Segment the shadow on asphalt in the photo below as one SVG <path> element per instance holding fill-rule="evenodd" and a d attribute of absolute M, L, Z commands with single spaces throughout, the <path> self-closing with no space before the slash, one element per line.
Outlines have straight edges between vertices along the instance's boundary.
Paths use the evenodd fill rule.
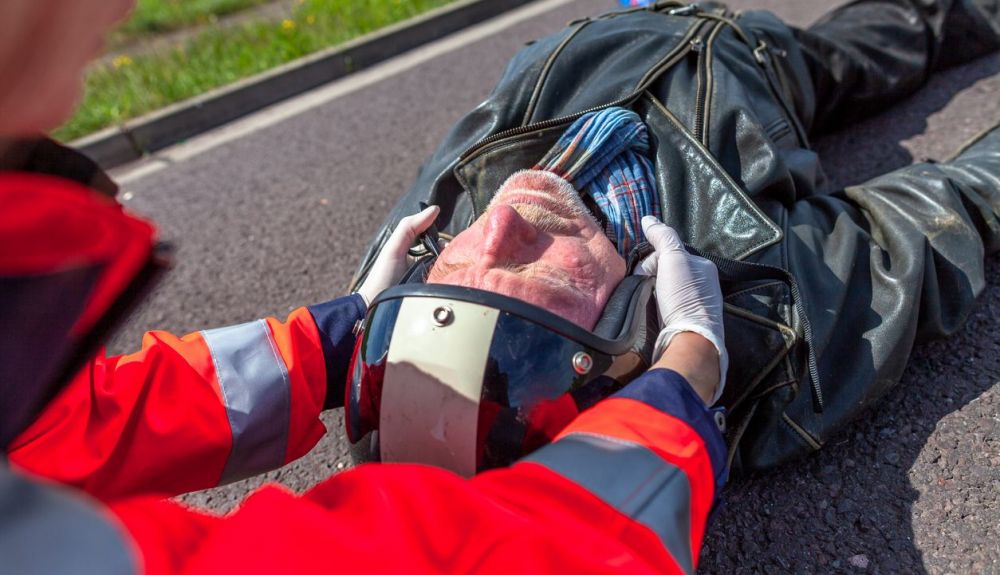
<path fill-rule="evenodd" d="M 987 259 L 987 287 L 968 323 L 951 338 L 916 345 L 901 382 L 868 414 L 845 429 L 822 450 L 804 460 L 755 477 L 732 483 L 709 531 L 701 556 L 700 573 L 936 573 L 935 550 L 957 545 L 936 531 L 956 522 L 954 509 L 968 507 L 980 484 L 990 499 L 989 467 L 978 477 L 978 456 L 958 449 L 961 437 L 993 434 L 988 392 L 1000 377 L 1000 254 Z M 839 187 L 859 183 L 915 161 L 903 143 L 928 129 L 928 117 L 944 108 L 959 92 L 980 80 L 1000 73 L 1000 56 L 993 56 L 938 74 L 924 89 L 887 112 L 825 138 L 816 145 L 832 183 Z M 950 534 L 975 557 L 977 546 L 989 547 L 975 521 L 963 527 L 964 511 L 957 523 L 969 533 Z M 954 146 L 930 146 L 939 160 L 945 158 Z M 970 404 L 986 396 L 986 406 Z M 944 417 L 969 407 L 944 421 Z"/>

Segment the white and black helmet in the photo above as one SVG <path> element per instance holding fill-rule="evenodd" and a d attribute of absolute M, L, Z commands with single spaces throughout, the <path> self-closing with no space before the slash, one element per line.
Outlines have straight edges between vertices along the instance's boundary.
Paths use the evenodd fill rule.
<path fill-rule="evenodd" d="M 544 309 L 510 297 L 483 290 L 422 282 L 436 258 L 428 254 L 413 265 L 401 284 L 382 292 L 371 304 L 359 331 L 346 386 L 345 415 L 347 434 L 355 461 L 417 462 L 441 466 L 465 475 L 510 463 L 548 441 L 579 412 L 617 390 L 648 367 L 656 321 L 652 278 L 628 274 L 612 293 L 594 330 L 588 330 Z M 649 247 L 643 245 L 628 258 L 630 271 Z"/>

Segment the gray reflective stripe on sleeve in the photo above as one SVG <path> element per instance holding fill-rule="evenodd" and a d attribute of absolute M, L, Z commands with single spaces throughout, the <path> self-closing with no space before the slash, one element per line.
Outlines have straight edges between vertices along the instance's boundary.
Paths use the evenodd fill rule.
<path fill-rule="evenodd" d="M 284 462 L 288 441 L 291 394 L 288 370 L 278 350 L 268 325 L 263 319 L 254 322 L 201 332 L 213 358 L 216 374 L 223 397 L 233 438 L 233 445 L 224 469 L 220 483 L 228 483 L 280 467 Z"/>
<path fill-rule="evenodd" d="M 525 459 L 542 465 L 580 485 L 625 515 L 649 528 L 657 534 L 684 573 L 694 573 L 690 542 L 690 485 L 686 474 L 678 467 L 666 461 L 652 451 L 640 445 L 589 434 L 575 433 L 539 450 Z"/>
<path fill-rule="evenodd" d="M 85 498 L 62 487 L 33 482 L 12 472 L 0 461 L 0 572 L 14 574 L 60 575 L 70 573 L 77 575 L 121 575 L 137 573 L 136 559 L 132 554 L 124 532 Z"/>

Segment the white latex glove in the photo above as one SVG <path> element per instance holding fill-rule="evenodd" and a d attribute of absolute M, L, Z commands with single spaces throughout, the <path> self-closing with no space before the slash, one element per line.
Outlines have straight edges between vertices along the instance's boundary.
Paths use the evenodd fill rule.
<path fill-rule="evenodd" d="M 713 344 L 719 352 L 720 381 L 710 405 L 715 403 L 721 397 L 725 384 L 728 365 L 728 356 L 725 345 L 723 321 L 723 299 L 716 266 L 706 259 L 692 255 L 686 251 L 676 231 L 661 222 L 653 216 L 645 216 L 641 222 L 646 238 L 656 251 L 640 263 L 635 273 L 656 276 L 655 291 L 660 319 L 661 330 L 657 339 L 653 359 L 658 359 L 676 334 L 687 331 L 697 333 Z"/>
<path fill-rule="evenodd" d="M 437 206 L 429 206 L 421 212 L 402 218 L 388 239 L 382 247 L 365 280 L 357 290 L 367 305 L 382 291 L 396 284 L 406 271 L 408 265 L 407 252 L 419 235 L 431 225 L 441 209 Z"/>

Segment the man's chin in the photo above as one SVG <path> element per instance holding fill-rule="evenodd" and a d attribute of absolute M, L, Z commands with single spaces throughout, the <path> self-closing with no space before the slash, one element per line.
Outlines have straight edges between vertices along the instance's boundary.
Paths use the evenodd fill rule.
<path fill-rule="evenodd" d="M 429 279 L 427 283 L 435 283 L 475 288 L 513 298 L 527 303 L 563 318 L 584 329 L 591 330 L 596 324 L 600 311 L 598 304 L 572 286 L 555 283 L 537 278 L 521 278 L 509 272 L 491 270 L 490 274 L 473 279 L 461 274 L 456 277 L 448 277 Z"/>

